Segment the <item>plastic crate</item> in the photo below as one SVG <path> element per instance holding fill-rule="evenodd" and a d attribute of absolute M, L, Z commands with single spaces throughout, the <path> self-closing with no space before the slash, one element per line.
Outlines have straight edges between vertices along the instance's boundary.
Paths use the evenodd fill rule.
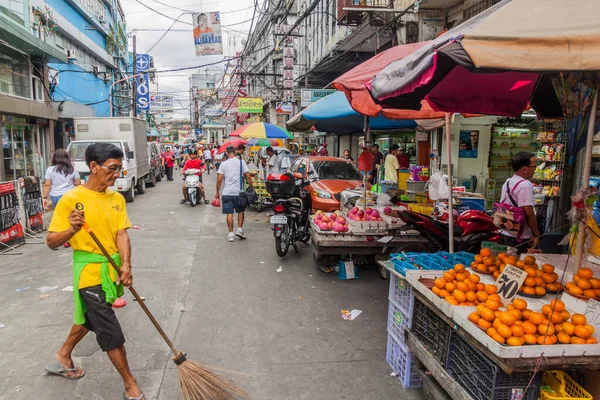
<path fill-rule="evenodd" d="M 412 319 L 414 303 L 414 297 L 412 293 L 412 286 L 407 281 L 392 274 L 390 274 L 389 295 L 389 300 L 399 307 L 402 312 L 410 319 Z"/>
<path fill-rule="evenodd" d="M 446 365 L 446 369 L 450 376 L 456 381 L 471 395 L 474 400 L 511 400 L 513 396 L 513 390 L 525 390 L 533 376 L 533 372 L 522 372 L 507 374 L 480 352 L 465 341 L 459 334 L 452 331 Z M 537 400 L 539 396 L 541 376 L 539 372 L 521 399 L 526 400 Z"/>
<path fill-rule="evenodd" d="M 389 301 L 388 312 L 387 330 L 391 333 L 403 344 L 405 344 L 405 331 L 411 328 L 411 324 L 412 320 L 404 313 L 402 311 L 399 306 L 392 301 Z"/>
<path fill-rule="evenodd" d="M 572 378 L 565 372 L 557 370 L 552 370 L 543 372 L 542 385 L 542 389 L 540 392 L 540 400 L 589 400 L 594 398 L 586 391 Z M 550 387 L 554 392 L 552 394 L 544 390 L 543 387 Z M 564 386 L 561 385 L 564 381 Z"/>
<path fill-rule="evenodd" d="M 412 264 L 403 260 L 404 259 L 396 258 L 392 257 L 391 260 L 394 266 L 394 269 L 399 273 L 404 276 L 405 276 L 406 272 L 406 270 L 417 270 L 418 268 Z"/>
<path fill-rule="evenodd" d="M 388 333 L 388 340 L 387 345 L 386 360 L 394 372 L 396 372 L 402 385 L 406 388 L 418 388 L 422 387 L 422 381 L 421 376 L 417 370 L 415 361 L 413 355 L 408 348 L 401 344 L 398 340 L 392 333 Z"/>
<path fill-rule="evenodd" d="M 414 303 L 414 308 L 411 320 L 412 321 L 411 332 L 432 355 L 439 361 L 441 365 L 445 365 L 449 347 L 452 328 L 434 312 L 428 308 L 425 304 L 415 298 Z"/>

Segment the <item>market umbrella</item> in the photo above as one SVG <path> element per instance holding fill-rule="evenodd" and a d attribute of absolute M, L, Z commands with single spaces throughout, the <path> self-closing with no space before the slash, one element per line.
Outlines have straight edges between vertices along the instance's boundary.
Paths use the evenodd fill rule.
<path fill-rule="evenodd" d="M 229 134 L 230 137 L 239 137 L 247 139 L 255 138 L 260 139 L 260 138 L 279 139 L 290 139 L 294 137 L 286 130 L 276 125 L 261 122 L 259 123 L 255 123 L 244 125 Z"/>
<path fill-rule="evenodd" d="M 257 139 L 256 138 L 248 140 L 247 145 L 250 146 L 257 146 L 261 147 L 276 146 L 279 144 L 276 139 L 269 139 L 263 138 Z"/>
<path fill-rule="evenodd" d="M 355 110 L 350 104 L 344 92 L 338 91 L 327 96 L 312 104 L 286 122 L 288 129 L 296 131 L 309 131 L 313 126 L 318 130 L 323 132 L 350 133 L 358 132 L 363 130 L 365 117 Z M 380 115 L 370 119 L 370 128 L 376 130 L 400 129 L 405 128 L 415 128 L 418 124 L 413 120 L 393 120 Z"/>
<path fill-rule="evenodd" d="M 541 117 L 563 117 L 563 111 L 556 95 L 549 72 L 598 70 L 600 65 L 600 25 L 597 21 L 598 0 L 579 2 L 575 8 L 568 0 L 503 0 L 475 17 L 441 35 L 410 55 L 387 66 L 367 85 L 381 106 L 417 110 L 421 108 L 421 101 L 425 99 L 436 111 L 476 113 L 509 116 L 519 116 L 529 103 Z"/>
<path fill-rule="evenodd" d="M 245 144 L 249 143 L 245 140 L 241 139 L 237 138 L 239 139 L 233 139 L 229 141 L 224 142 L 219 148 L 216 153 L 222 153 L 226 151 L 227 147 L 232 146 L 236 148 L 241 144 L 247 145 Z"/>

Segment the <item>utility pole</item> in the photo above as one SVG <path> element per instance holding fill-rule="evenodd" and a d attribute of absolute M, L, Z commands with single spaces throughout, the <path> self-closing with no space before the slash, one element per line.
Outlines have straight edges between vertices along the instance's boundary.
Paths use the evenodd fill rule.
<path fill-rule="evenodd" d="M 134 78 L 133 83 L 132 81 L 133 95 L 133 103 L 132 107 L 133 113 L 133 117 L 137 117 L 137 78 Z M 136 57 L 137 59 L 136 42 L 136 36 L 134 33 L 133 38 L 133 75 L 135 76 L 137 72 L 137 62 Z"/>

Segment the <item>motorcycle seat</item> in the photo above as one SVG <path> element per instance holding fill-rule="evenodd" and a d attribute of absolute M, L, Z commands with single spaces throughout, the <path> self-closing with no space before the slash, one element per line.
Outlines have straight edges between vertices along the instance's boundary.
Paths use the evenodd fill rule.
<path fill-rule="evenodd" d="M 442 230 L 447 233 L 449 228 L 449 224 L 440 221 L 434 220 L 435 225 Z M 454 225 L 454 231 L 453 229 L 454 236 L 460 236 L 464 233 L 464 229 L 458 225 Z"/>

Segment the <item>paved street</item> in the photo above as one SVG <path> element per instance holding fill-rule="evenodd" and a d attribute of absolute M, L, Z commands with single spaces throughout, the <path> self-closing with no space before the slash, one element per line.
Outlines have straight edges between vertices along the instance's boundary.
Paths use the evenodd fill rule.
<path fill-rule="evenodd" d="M 141 228 L 129 230 L 132 239 L 134 285 L 177 346 L 189 354 L 189 358 L 225 370 L 256 399 L 423 399 L 421 390 L 404 390 L 385 361 L 388 281 L 382 281 L 374 270 L 360 270 L 360 281 L 342 281 L 335 275 L 325 275 L 312 263 L 311 247 L 301 245 L 299 254 L 290 253 L 283 261 L 277 256 L 265 213 L 248 212 L 246 229 L 247 241 L 226 242 L 226 226 L 219 210 L 203 204 L 195 208 L 180 204 L 180 179 L 171 182 L 163 181 L 136 198 L 128 209 L 132 224 Z M 53 251 L 40 244 L 29 244 L 20 248 L 24 255 L 0 256 L 0 338 L 0 399 L 122 399 L 123 389 L 118 374 L 91 334 L 76 348 L 76 360 L 88 373 L 82 380 L 74 381 L 43 375 L 44 367 L 53 358 L 53 353 L 65 338 L 72 320 L 72 293 L 60 290 L 71 283 L 71 249 Z M 117 312 L 125 331 L 130 365 L 148 399 L 179 399 L 178 376 L 166 346 L 128 292 L 128 305 Z M 359 309 L 364 312 L 354 321 L 342 321 L 340 309 Z M 209 198 L 214 197 L 215 172 L 205 179 Z M 36 289 L 43 286 L 59 286 L 43 300 Z M 31 289 L 17 292 L 23 286 Z"/>

